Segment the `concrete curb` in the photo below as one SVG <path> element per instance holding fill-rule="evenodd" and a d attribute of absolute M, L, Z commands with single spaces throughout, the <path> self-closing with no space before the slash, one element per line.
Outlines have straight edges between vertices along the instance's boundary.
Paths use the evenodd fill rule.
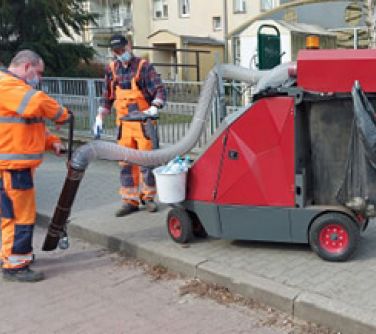
<path fill-rule="evenodd" d="M 294 315 L 298 318 L 318 323 L 321 323 L 333 329 L 340 330 L 341 334 L 367 334 L 376 333 L 376 319 L 374 314 L 366 310 L 362 310 L 356 307 L 351 306 L 326 297 L 308 292 L 302 292 L 296 299 L 294 305 Z"/>
<path fill-rule="evenodd" d="M 307 291 L 289 286 L 258 276 L 226 268 L 203 258 L 194 255 L 184 259 L 180 258 L 174 254 L 164 252 L 149 245 L 141 245 L 132 240 L 126 240 L 106 233 L 94 227 L 90 229 L 73 222 L 69 224 L 69 235 L 93 243 L 98 244 L 112 251 L 123 253 L 133 257 L 141 259 L 151 264 L 160 264 L 173 271 L 181 273 L 189 277 L 194 277 L 223 286 L 234 292 L 253 299 L 282 311 L 294 317 L 307 321 L 311 321 L 339 331 L 343 334 L 376 334 L 376 319 L 371 312 Z M 37 213 L 38 224 L 47 227 L 51 217 Z"/>

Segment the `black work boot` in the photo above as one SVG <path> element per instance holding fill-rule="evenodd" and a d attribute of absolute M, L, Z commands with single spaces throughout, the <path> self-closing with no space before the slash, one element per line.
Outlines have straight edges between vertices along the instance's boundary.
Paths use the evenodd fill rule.
<path fill-rule="evenodd" d="M 151 213 L 156 212 L 158 210 L 158 206 L 157 205 L 154 201 L 155 200 L 146 200 L 144 201 L 146 208 L 146 210 Z"/>
<path fill-rule="evenodd" d="M 122 217 L 131 213 L 139 210 L 139 207 L 128 203 L 125 203 L 120 209 L 116 211 L 115 216 L 118 217 Z"/>
<path fill-rule="evenodd" d="M 37 282 L 42 280 L 45 278 L 43 273 L 41 272 L 36 272 L 32 270 L 27 266 L 26 267 L 14 269 L 9 269 L 3 268 L 2 271 L 3 279 L 4 281 L 25 282 Z"/>

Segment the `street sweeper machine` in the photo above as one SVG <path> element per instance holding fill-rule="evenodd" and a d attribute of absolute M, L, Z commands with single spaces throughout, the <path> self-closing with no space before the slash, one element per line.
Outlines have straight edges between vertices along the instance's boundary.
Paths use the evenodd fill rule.
<path fill-rule="evenodd" d="M 75 151 L 69 163 L 68 174 L 43 246 L 44 250 L 54 250 L 65 233 L 65 228 L 78 186 L 90 161 L 94 159 L 124 160 L 141 165 L 159 166 L 191 150 L 199 138 L 211 109 L 213 98 L 220 89 L 223 79 L 236 80 L 254 86 L 253 101 L 241 110 L 226 116 L 206 147 L 192 163 L 186 174 L 183 197 L 171 204 L 167 217 L 167 229 L 172 239 L 179 243 L 187 243 L 195 236 L 208 236 L 232 240 L 250 240 L 292 243 L 307 243 L 323 260 L 344 261 L 352 255 L 360 240 L 360 233 L 367 228 L 369 220 L 376 215 L 376 120 L 373 106 L 376 100 L 376 50 L 301 50 L 296 62 L 280 65 L 269 71 L 258 71 L 227 64 L 216 66 L 209 74 L 202 89 L 196 112 L 187 135 L 175 145 L 150 152 L 141 152 L 121 147 L 111 143 L 96 141 L 83 146 Z"/>

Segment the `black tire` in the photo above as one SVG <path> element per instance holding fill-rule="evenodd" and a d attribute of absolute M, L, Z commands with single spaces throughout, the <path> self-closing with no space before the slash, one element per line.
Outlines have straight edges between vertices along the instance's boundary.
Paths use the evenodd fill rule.
<path fill-rule="evenodd" d="M 189 214 L 192 220 L 192 231 L 194 236 L 198 238 L 207 238 L 208 236 L 208 235 L 206 231 L 196 214 L 193 212 L 188 211 Z"/>
<path fill-rule="evenodd" d="M 193 225 L 193 234 L 195 237 L 204 239 L 208 237 L 208 234 L 200 222 L 194 222 Z"/>
<path fill-rule="evenodd" d="M 175 208 L 170 210 L 168 214 L 167 221 L 167 229 L 170 236 L 175 242 L 180 243 L 186 243 L 190 241 L 193 237 L 193 233 L 192 229 L 193 223 L 191 218 L 185 209 Z"/>
<path fill-rule="evenodd" d="M 367 227 L 368 229 L 369 222 L 369 218 L 367 218 L 363 223 L 361 230 L 362 232 L 366 231 Z"/>
<path fill-rule="evenodd" d="M 345 261 L 353 254 L 360 240 L 360 229 L 357 223 L 352 219 L 350 217 L 340 213 L 325 213 L 314 220 L 309 229 L 309 243 L 313 251 L 317 253 L 322 259 L 329 261 Z"/>

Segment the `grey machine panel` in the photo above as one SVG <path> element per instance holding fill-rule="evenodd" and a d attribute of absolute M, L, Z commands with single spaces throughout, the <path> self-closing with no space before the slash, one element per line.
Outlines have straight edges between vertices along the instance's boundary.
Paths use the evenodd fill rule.
<path fill-rule="evenodd" d="M 266 207 L 227 206 L 221 206 L 219 211 L 222 227 L 222 238 L 229 239 L 267 241 L 301 243 L 308 243 L 308 233 L 310 225 L 314 218 L 321 213 L 328 210 L 324 206 L 300 208 Z"/>
<path fill-rule="evenodd" d="M 220 206 L 219 209 L 220 217 L 222 225 L 222 238 L 227 239 L 249 240 L 291 242 L 290 233 L 289 208 L 262 207 L 240 206 Z"/>
<path fill-rule="evenodd" d="M 320 206 L 316 207 L 312 206 L 313 207 L 297 208 L 289 209 L 290 213 L 290 220 L 291 242 L 298 243 L 308 243 L 308 238 L 309 228 L 311 223 L 315 217 L 326 210 L 325 208 Z"/>
<path fill-rule="evenodd" d="M 231 240 L 247 240 L 300 243 L 308 243 L 308 234 L 310 225 L 317 216 L 328 211 L 343 212 L 339 207 L 313 206 L 302 208 L 241 206 L 237 205 L 231 206 L 218 206 L 212 203 L 196 201 L 186 201 L 182 203 L 184 208 L 196 214 L 206 231 L 211 236 Z"/>
<path fill-rule="evenodd" d="M 196 214 L 206 231 L 210 236 L 217 237 L 221 237 L 222 234 L 218 209 L 217 205 L 209 202 L 195 201 L 186 201 L 182 204 L 187 210 L 192 212 Z"/>

